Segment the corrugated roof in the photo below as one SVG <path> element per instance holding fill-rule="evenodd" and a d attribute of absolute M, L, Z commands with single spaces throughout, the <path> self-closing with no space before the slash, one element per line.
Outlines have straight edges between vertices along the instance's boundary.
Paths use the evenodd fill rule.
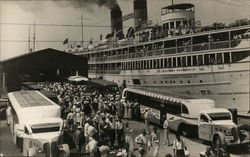
<path fill-rule="evenodd" d="M 53 103 L 49 101 L 38 93 L 39 92 L 31 91 L 21 91 L 19 92 L 13 92 L 13 94 L 19 103 L 22 108 L 29 107 L 46 106 L 53 105 Z"/>

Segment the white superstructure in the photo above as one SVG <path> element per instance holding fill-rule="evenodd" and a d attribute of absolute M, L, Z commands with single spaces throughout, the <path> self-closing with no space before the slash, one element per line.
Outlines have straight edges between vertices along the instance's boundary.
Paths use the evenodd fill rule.
<path fill-rule="evenodd" d="M 126 44 L 119 45 L 119 42 L 113 41 L 109 42 L 105 47 L 101 46 L 97 46 L 89 50 L 76 53 L 78 55 L 88 56 L 89 60 L 89 77 L 100 78 L 118 83 L 120 85 L 146 87 L 162 90 L 166 90 L 170 92 L 180 93 L 202 98 L 208 98 L 215 101 L 216 107 L 231 108 L 237 108 L 239 115 L 248 115 L 250 110 L 249 104 L 250 84 L 249 78 L 250 74 L 250 21 L 247 19 L 242 19 L 228 25 L 220 23 L 215 23 L 210 26 L 202 27 L 200 21 L 195 21 L 195 9 L 194 5 L 185 3 L 186 4 L 175 4 L 162 8 L 161 16 L 163 25 L 144 25 L 135 28 L 134 37 L 129 37 Z"/>

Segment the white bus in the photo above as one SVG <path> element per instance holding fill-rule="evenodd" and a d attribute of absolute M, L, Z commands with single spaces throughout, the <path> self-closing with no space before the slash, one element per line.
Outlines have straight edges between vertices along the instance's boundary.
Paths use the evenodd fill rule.
<path fill-rule="evenodd" d="M 10 129 L 13 136 L 13 140 L 15 144 L 19 147 L 25 156 L 39 156 L 52 157 L 57 156 L 57 146 L 62 143 L 62 137 L 63 121 L 60 117 L 61 115 L 60 106 L 56 104 L 52 101 L 39 92 L 33 90 L 31 91 L 20 91 L 8 93 L 9 104 L 11 108 L 10 121 Z"/>
<path fill-rule="evenodd" d="M 150 88 L 125 88 L 123 91 L 122 97 L 129 100 L 138 101 L 140 105 L 141 112 L 142 118 L 146 108 L 147 108 L 151 111 L 150 121 L 159 125 L 162 125 L 164 121 L 164 116 L 166 116 L 168 120 L 170 129 L 181 133 L 186 136 L 194 133 L 194 130 L 197 134 L 198 128 L 198 118 L 200 110 L 215 108 L 215 104 L 213 100 L 207 99 L 203 99 L 193 98 L 189 96 L 175 93 L 171 93 Z"/>

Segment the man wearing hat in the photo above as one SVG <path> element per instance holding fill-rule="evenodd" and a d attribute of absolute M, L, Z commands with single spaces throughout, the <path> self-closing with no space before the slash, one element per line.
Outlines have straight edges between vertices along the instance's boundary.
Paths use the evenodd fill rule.
<path fill-rule="evenodd" d="M 78 127 L 73 136 L 73 139 L 76 146 L 78 147 L 79 153 L 81 156 L 81 150 L 83 145 L 85 141 L 84 140 L 84 135 L 82 129 L 83 129 L 82 126 L 78 126 Z"/>

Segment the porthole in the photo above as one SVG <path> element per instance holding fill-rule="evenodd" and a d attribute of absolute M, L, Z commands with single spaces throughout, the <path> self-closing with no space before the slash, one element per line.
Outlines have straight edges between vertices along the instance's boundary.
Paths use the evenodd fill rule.
<path fill-rule="evenodd" d="M 146 81 L 143 82 L 146 83 Z"/>
<path fill-rule="evenodd" d="M 200 79 L 200 83 L 203 83 L 202 79 L 201 81 Z"/>
<path fill-rule="evenodd" d="M 186 81 L 189 83 L 190 83 L 190 80 Z"/>
<path fill-rule="evenodd" d="M 165 83 L 168 83 L 166 80 Z"/>
<path fill-rule="evenodd" d="M 172 82 L 175 83 L 175 81 Z"/>
<path fill-rule="evenodd" d="M 169 82 L 172 84 L 172 81 Z"/>
<path fill-rule="evenodd" d="M 156 84 L 156 81 L 154 81 L 154 84 Z"/>
<path fill-rule="evenodd" d="M 183 82 L 184 81 L 180 81 L 181 85 Z"/>
<path fill-rule="evenodd" d="M 164 81 L 161 81 L 161 85 L 163 82 Z"/>

